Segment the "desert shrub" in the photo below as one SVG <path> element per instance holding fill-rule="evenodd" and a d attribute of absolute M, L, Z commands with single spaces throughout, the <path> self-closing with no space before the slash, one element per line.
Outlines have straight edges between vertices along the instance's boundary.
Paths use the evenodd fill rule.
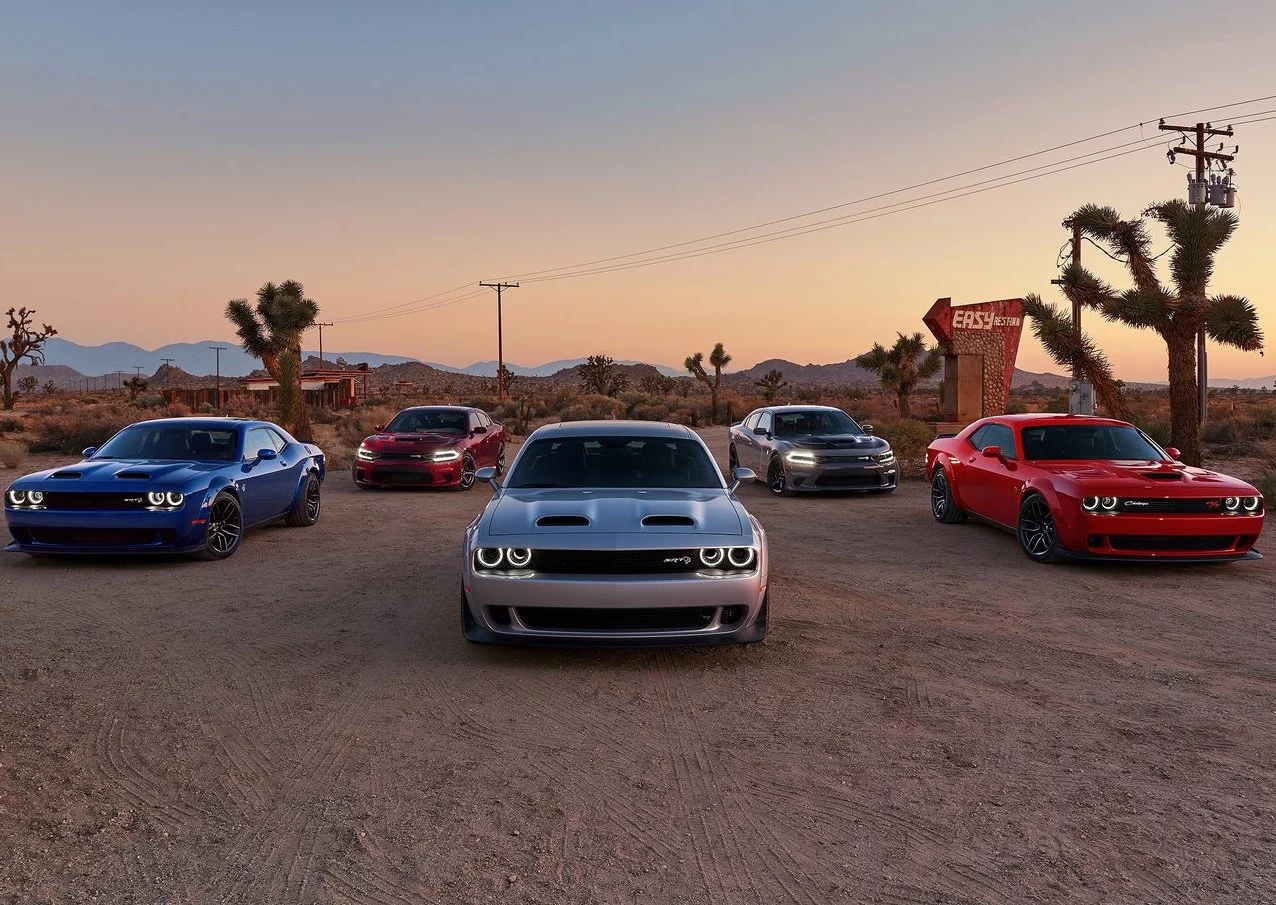
<path fill-rule="evenodd" d="M 1136 419 L 1136 425 L 1155 442 L 1164 448 L 1171 446 L 1171 431 L 1169 422 L 1158 419 Z"/>
<path fill-rule="evenodd" d="M 1276 500 L 1276 461 L 1270 461 L 1264 475 L 1254 482 L 1254 485 L 1262 494 L 1267 504 L 1270 505 L 1271 501 Z"/>
<path fill-rule="evenodd" d="M 175 402 L 166 406 L 162 414 L 166 417 L 187 417 L 193 414 L 191 408 L 184 403 L 180 402 Z"/>
<path fill-rule="evenodd" d="M 874 432 L 889 442 L 895 454 L 901 479 L 919 479 L 925 477 L 925 459 L 926 449 L 936 436 L 933 428 L 927 423 L 911 419 L 879 419 L 874 424 Z"/>
<path fill-rule="evenodd" d="M 199 414 L 207 415 L 214 414 L 216 410 L 214 405 L 212 403 L 204 402 L 199 405 L 197 410 Z"/>
<path fill-rule="evenodd" d="M 335 436 L 340 443 L 355 448 L 368 436 L 376 432 L 377 425 L 384 425 L 389 423 L 397 413 L 397 409 L 386 406 L 359 408 L 345 413 L 343 419 L 336 424 Z"/>
<path fill-rule="evenodd" d="M 664 404 L 647 404 L 643 403 L 635 406 L 629 417 L 639 420 L 652 421 L 670 421 L 670 411 L 668 406 Z"/>
<path fill-rule="evenodd" d="M 7 468 L 17 468 L 23 464 L 27 455 L 27 448 L 24 444 L 14 441 L 0 441 L 0 462 Z"/>
<path fill-rule="evenodd" d="M 78 454 L 83 448 L 99 446 L 125 426 L 134 422 L 136 418 L 114 410 L 121 407 L 114 406 L 102 411 L 90 411 L 42 419 L 35 433 L 35 438 L 31 445 L 31 452 L 54 452 L 68 454 Z"/>
<path fill-rule="evenodd" d="M 23 424 L 20 420 L 12 417 L 0 417 L 0 433 L 20 432 L 23 428 Z"/>
<path fill-rule="evenodd" d="M 162 407 L 165 403 L 164 396 L 157 394 L 140 394 L 130 402 L 134 407 L 146 409 Z"/>
<path fill-rule="evenodd" d="M 1202 441 L 1215 444 L 1232 443 L 1245 438 L 1247 423 L 1235 417 L 1210 420 L 1204 426 L 1201 433 Z"/>
<path fill-rule="evenodd" d="M 571 421 L 609 419 L 623 417 L 625 409 L 625 405 L 621 400 L 602 395 L 577 396 L 575 402 L 558 413 L 562 421 Z"/>

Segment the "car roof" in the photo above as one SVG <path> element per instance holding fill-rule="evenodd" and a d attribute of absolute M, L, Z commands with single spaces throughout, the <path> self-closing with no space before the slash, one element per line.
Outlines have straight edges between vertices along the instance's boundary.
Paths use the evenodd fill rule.
<path fill-rule="evenodd" d="M 1029 426 L 1058 425 L 1129 426 L 1128 422 L 1096 416 L 1061 413 L 1022 413 L 988 417 L 980 420 L 1006 422 L 1020 427 Z"/>
<path fill-rule="evenodd" d="M 678 437 L 683 438 L 697 436 L 687 426 L 670 423 L 636 420 L 593 420 L 585 421 L 562 422 L 543 426 L 534 432 L 536 436 L 557 437 L 608 436 L 627 436 Z"/>
<path fill-rule="evenodd" d="M 161 426 L 166 425 L 181 426 L 196 429 L 200 428 L 215 429 L 231 429 L 243 426 L 252 427 L 269 427 L 280 429 L 273 423 L 256 419 L 233 417 L 188 416 L 145 420 L 127 426 L 132 427 L 144 425 Z"/>
<path fill-rule="evenodd" d="M 432 410 L 441 411 L 471 411 L 478 410 L 471 406 L 453 405 L 421 405 L 417 406 L 410 406 L 400 410 L 401 412 L 410 411 L 428 411 Z"/>
<path fill-rule="evenodd" d="M 757 411 L 769 411 L 777 413 L 800 411 L 835 411 L 842 412 L 842 409 L 833 406 L 819 405 L 787 404 L 785 405 L 763 406 Z"/>

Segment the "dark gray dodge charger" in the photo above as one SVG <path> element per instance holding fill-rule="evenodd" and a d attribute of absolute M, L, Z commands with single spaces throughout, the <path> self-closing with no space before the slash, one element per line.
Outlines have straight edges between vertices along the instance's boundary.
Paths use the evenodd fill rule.
<path fill-rule="evenodd" d="M 862 426 L 840 409 L 824 406 L 799 406 L 783 405 L 757 409 L 731 427 L 729 457 L 731 468 L 741 466 L 754 469 L 766 482 L 771 492 L 778 495 L 794 492 L 831 491 L 855 491 L 892 492 L 898 485 L 898 469 L 894 454 L 887 440 L 871 435 L 871 426 Z"/>

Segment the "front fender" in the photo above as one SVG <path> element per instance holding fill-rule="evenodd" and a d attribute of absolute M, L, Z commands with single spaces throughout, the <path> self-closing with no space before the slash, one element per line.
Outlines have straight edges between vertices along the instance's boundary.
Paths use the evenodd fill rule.
<path fill-rule="evenodd" d="M 1046 500 L 1055 519 L 1057 533 L 1060 545 L 1069 550 L 1087 550 L 1086 531 L 1078 498 L 1068 492 L 1067 488 L 1059 488 L 1049 481 L 1043 480 L 1035 480 L 1025 483 L 1019 502 L 1029 494 L 1036 493 Z"/>

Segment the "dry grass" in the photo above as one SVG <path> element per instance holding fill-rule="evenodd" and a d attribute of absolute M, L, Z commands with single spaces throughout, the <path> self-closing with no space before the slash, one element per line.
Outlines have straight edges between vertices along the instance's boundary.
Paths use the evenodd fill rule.
<path fill-rule="evenodd" d="M 20 442 L 10 440 L 0 441 L 0 461 L 6 468 L 13 469 L 20 467 L 26 460 L 28 452 L 27 446 Z"/>

